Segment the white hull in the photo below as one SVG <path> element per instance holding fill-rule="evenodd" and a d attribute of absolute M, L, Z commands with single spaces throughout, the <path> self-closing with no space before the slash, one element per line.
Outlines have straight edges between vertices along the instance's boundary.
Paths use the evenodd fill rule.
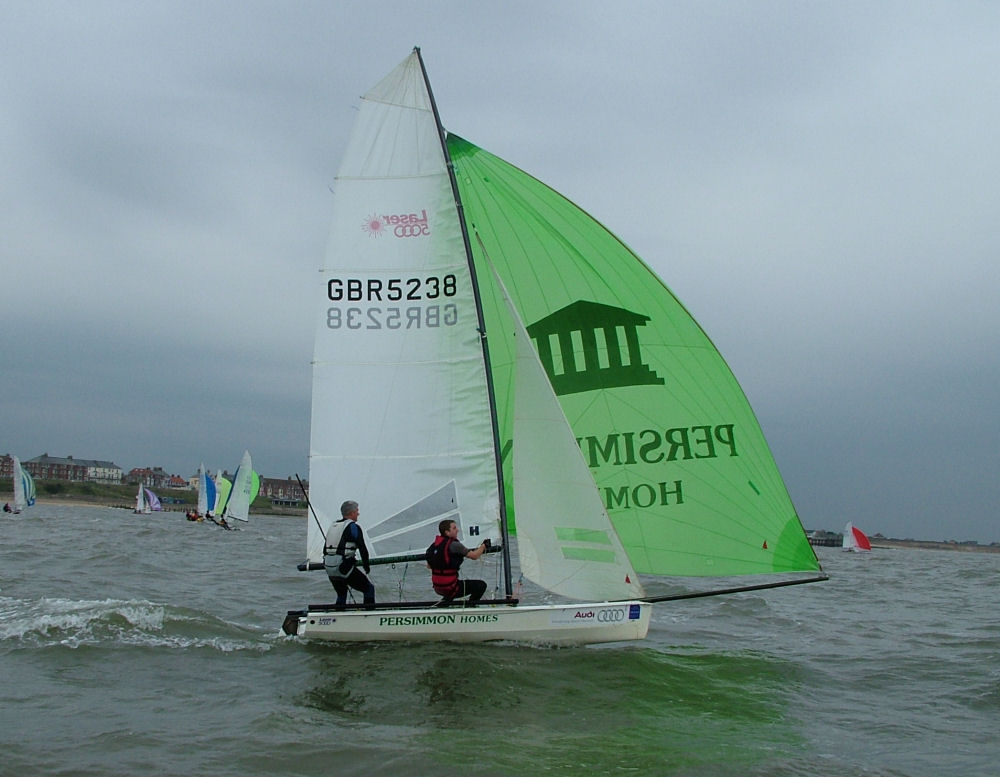
<path fill-rule="evenodd" d="M 302 638 L 331 641 L 440 641 L 465 642 L 506 641 L 555 645 L 565 645 L 638 640 L 646 638 L 652 610 L 650 602 L 633 602 L 515 606 L 493 606 L 405 609 L 382 609 L 371 611 L 317 609 L 290 613 L 284 629 Z"/>

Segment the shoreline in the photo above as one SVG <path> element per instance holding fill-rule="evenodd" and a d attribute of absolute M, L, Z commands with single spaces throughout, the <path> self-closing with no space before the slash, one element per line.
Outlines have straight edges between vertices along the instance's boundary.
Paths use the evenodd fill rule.
<path fill-rule="evenodd" d="M 42 496 L 36 496 L 36 505 L 45 505 L 69 507 L 82 505 L 134 511 L 134 505 L 122 503 L 115 504 L 104 498 L 66 495 L 56 497 Z M 267 510 L 251 509 L 251 515 L 273 515 L 283 517 L 306 517 L 306 511 L 293 508 L 286 508 L 273 506 Z M 196 507 L 192 504 L 172 504 L 163 506 L 159 512 L 184 514 Z M 12 497 L 6 501 L 12 501 Z"/>
<path fill-rule="evenodd" d="M 966 552 L 1000 553 L 1000 545 L 969 544 L 953 542 L 914 540 L 901 540 L 885 538 L 869 538 L 872 548 L 889 549 L 901 549 L 944 550 Z"/>
<path fill-rule="evenodd" d="M 943 550 L 963 552 L 1000 553 L 1000 544 L 989 545 L 939 541 L 889 538 L 868 536 L 872 547 L 882 549 L 896 549 Z M 36 503 L 59 506 L 85 505 L 132 510 L 132 506 L 128 504 L 109 504 L 107 500 L 99 497 L 85 497 L 65 495 L 57 497 L 37 496 Z M 287 508 L 272 506 L 268 511 L 254 510 L 251 514 L 262 514 L 286 517 L 306 517 L 308 513 L 306 509 Z M 168 513 L 185 513 L 194 507 L 186 504 L 164 506 L 161 512 Z"/>

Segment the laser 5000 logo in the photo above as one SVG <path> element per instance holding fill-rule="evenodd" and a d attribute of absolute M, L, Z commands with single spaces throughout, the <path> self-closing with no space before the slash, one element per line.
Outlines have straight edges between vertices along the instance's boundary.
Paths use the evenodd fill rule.
<path fill-rule="evenodd" d="M 401 214 L 372 214 L 367 217 L 362 224 L 362 229 L 374 238 L 389 234 L 399 238 L 408 238 L 429 236 L 429 229 L 426 210 L 422 209 L 419 215 L 415 213 Z"/>

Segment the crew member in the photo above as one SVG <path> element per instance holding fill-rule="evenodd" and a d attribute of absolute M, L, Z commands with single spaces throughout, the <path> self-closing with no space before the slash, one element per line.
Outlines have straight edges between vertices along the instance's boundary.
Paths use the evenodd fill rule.
<path fill-rule="evenodd" d="M 324 562 L 328 576 L 337 593 L 336 606 L 342 608 L 346 606 L 346 599 L 349 588 L 353 588 L 363 593 L 363 603 L 367 606 L 373 606 L 375 602 L 375 588 L 366 573 L 370 573 L 369 552 L 365 542 L 362 529 L 357 522 L 359 515 L 359 507 L 357 501 L 347 500 L 341 506 L 342 518 L 331 526 L 326 535 L 324 553 Z M 358 565 L 359 554 L 364 572 Z"/>
<path fill-rule="evenodd" d="M 454 520 L 444 520 L 439 523 L 439 534 L 426 552 L 427 563 L 431 570 L 431 580 L 434 591 L 443 597 L 437 606 L 447 606 L 452 600 L 468 597 L 469 605 L 474 606 L 481 598 L 487 589 L 486 581 L 475 579 L 460 580 L 458 573 L 459 567 L 466 558 L 477 560 L 490 548 L 488 539 L 474 549 L 468 549 L 457 538 L 459 528 Z"/>

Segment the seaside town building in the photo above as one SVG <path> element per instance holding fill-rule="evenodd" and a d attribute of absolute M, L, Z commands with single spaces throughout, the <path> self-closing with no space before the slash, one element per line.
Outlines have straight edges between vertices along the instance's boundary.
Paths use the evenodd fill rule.
<path fill-rule="evenodd" d="M 93 482 L 103 484 L 120 484 L 122 480 L 122 469 L 112 462 L 95 460 L 76 459 L 72 456 L 64 457 L 53 457 L 46 453 L 31 459 L 21 461 L 22 467 L 36 479 L 50 479 L 77 482 Z M 10 454 L 5 454 L 0 459 L 0 476 L 11 478 L 13 470 L 13 462 Z"/>
<path fill-rule="evenodd" d="M 130 471 L 123 481 L 129 484 L 137 484 L 141 483 L 148 488 L 157 489 L 187 489 L 196 487 L 180 476 L 169 474 L 160 467 L 151 468 L 135 468 Z"/>
<path fill-rule="evenodd" d="M 192 490 L 197 488 L 198 474 L 186 478 L 168 473 L 161 467 L 134 468 L 124 474 L 122 468 L 112 462 L 96 460 L 78 459 L 72 456 L 54 457 L 46 453 L 31 459 L 21 461 L 21 465 L 37 480 L 56 480 L 116 485 L 141 483 L 150 489 L 165 489 Z M 298 480 L 289 476 L 285 478 L 260 478 L 260 494 L 271 501 L 272 505 L 288 507 L 301 507 L 305 501 Z M 11 479 L 13 475 L 13 458 L 11 454 L 1 454 L 0 459 L 0 479 Z M 224 470 L 222 476 L 231 480 L 233 476 Z M 308 482 L 304 480 L 303 485 L 308 494 Z"/>

